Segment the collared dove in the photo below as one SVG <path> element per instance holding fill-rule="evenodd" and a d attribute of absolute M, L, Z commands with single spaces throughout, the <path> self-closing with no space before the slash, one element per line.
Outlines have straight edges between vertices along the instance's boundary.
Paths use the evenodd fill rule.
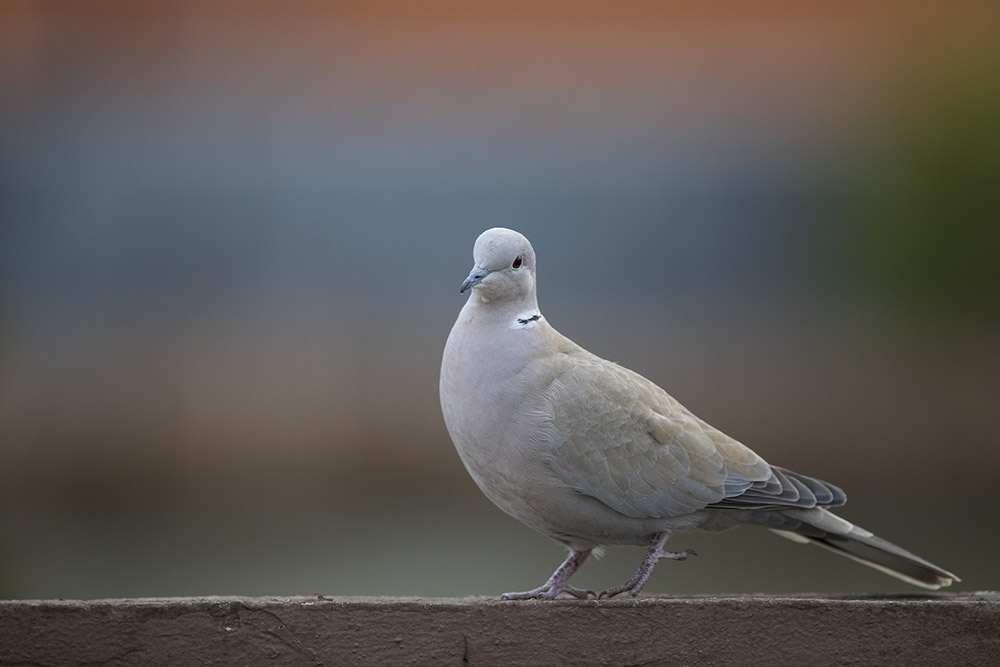
<path fill-rule="evenodd" d="M 606 545 L 649 545 L 641 565 L 629 579 L 597 596 L 638 595 L 659 558 L 683 560 L 694 552 L 662 550 L 670 533 L 694 529 L 720 530 L 741 523 L 763 526 L 793 541 L 815 543 L 918 586 L 935 589 L 959 580 L 955 575 L 827 511 L 846 502 L 845 493 L 833 484 L 771 465 L 747 447 L 701 420 L 657 385 L 634 372 L 591 354 L 555 330 L 540 313 L 536 298 L 536 256 L 527 238 L 510 229 L 494 228 L 481 233 L 474 246 L 474 266 L 459 292 L 472 291 L 446 341 L 440 375 L 440 398 L 447 429 L 466 468 L 485 495 L 504 512 L 568 547 L 569 555 L 544 584 L 533 590 L 503 594 L 504 599 L 552 598 L 563 592 L 582 599 L 593 593 L 569 585 L 569 579 L 594 549 Z"/>

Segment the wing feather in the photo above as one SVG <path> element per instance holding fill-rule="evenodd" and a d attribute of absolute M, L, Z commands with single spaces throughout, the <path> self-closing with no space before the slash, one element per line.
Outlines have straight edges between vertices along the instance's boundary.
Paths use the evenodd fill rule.
<path fill-rule="evenodd" d="M 749 449 L 701 421 L 652 382 L 613 363 L 589 355 L 575 360 L 554 382 L 547 398 L 552 432 L 548 438 L 552 446 L 551 466 L 556 475 L 577 491 L 593 497 L 622 514 L 637 518 L 665 518 L 690 514 L 766 482 L 773 474 L 769 465 Z"/>

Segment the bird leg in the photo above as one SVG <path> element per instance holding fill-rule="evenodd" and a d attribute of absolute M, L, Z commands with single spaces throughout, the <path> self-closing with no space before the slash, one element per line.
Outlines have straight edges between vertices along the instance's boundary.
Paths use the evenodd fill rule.
<path fill-rule="evenodd" d="M 590 555 L 591 549 L 583 551 L 572 550 L 566 559 L 543 585 L 529 591 L 504 593 L 500 598 L 506 600 L 514 600 L 539 598 L 548 599 L 554 598 L 561 592 L 566 592 L 580 599 L 586 599 L 591 595 L 596 595 L 593 591 L 579 589 L 568 584 L 570 578 Z"/>
<path fill-rule="evenodd" d="M 631 577 L 623 583 L 603 591 L 599 594 L 597 598 L 611 597 L 628 590 L 628 597 L 636 597 L 639 593 L 649 578 L 656 563 L 659 559 L 664 558 L 675 560 L 685 560 L 690 556 L 697 555 L 695 551 L 690 549 L 679 551 L 663 551 L 662 548 L 669 534 L 665 532 L 654 535 L 648 548 L 646 555 L 639 567 Z"/>

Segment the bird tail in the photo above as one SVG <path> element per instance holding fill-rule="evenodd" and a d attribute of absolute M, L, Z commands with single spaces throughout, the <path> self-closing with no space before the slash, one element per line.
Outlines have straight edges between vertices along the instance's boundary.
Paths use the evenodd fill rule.
<path fill-rule="evenodd" d="M 789 509 L 778 512 L 786 520 L 781 528 L 772 528 L 772 531 L 788 539 L 802 543 L 813 543 L 914 585 L 934 590 L 961 580 L 957 576 L 898 546 L 878 537 L 822 508 Z"/>

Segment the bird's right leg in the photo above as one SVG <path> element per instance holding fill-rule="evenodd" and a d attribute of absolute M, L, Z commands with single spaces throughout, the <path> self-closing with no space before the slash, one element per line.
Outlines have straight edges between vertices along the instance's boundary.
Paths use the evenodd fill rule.
<path fill-rule="evenodd" d="M 566 559 L 543 585 L 529 591 L 504 593 L 500 598 L 506 600 L 515 600 L 541 598 L 546 599 L 554 598 L 561 592 L 566 592 L 580 599 L 586 599 L 591 595 L 596 595 L 593 591 L 583 590 L 569 585 L 568 581 L 590 554 L 591 549 L 583 551 L 572 550 Z"/>
<path fill-rule="evenodd" d="M 669 533 L 663 532 L 653 536 L 645 557 L 636 572 L 625 582 L 601 592 L 597 598 L 612 597 L 622 592 L 628 591 L 628 598 L 637 596 L 649 578 L 656 563 L 661 558 L 676 560 L 686 560 L 689 556 L 697 555 L 695 551 L 690 549 L 676 552 L 670 551 L 663 551 L 662 548 L 668 537 Z"/>

